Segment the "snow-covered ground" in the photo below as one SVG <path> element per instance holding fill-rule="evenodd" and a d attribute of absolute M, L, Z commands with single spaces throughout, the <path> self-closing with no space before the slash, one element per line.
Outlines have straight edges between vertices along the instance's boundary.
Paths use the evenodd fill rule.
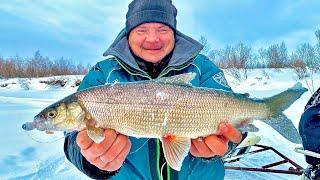
<path fill-rule="evenodd" d="M 62 134 L 56 134 L 53 138 L 46 135 L 34 132 L 28 133 L 22 130 L 21 125 L 28 121 L 32 121 L 33 117 L 42 109 L 53 102 L 62 98 L 71 93 L 76 91 L 76 81 L 82 78 L 82 76 L 66 76 L 62 77 L 57 77 L 30 79 L 0 79 L 0 120 L 1 124 L 0 139 L 0 179 L 88 179 L 67 161 L 64 156 L 63 149 L 63 138 Z M 225 72 L 228 81 L 235 92 L 244 93 L 249 93 L 251 97 L 255 97 L 259 98 L 272 96 L 294 85 L 299 80 L 292 69 L 284 69 L 280 71 L 266 69 L 268 70 L 255 70 L 249 71 L 249 78 L 241 83 Z M 306 167 L 303 155 L 298 154 L 293 151 L 294 148 L 301 145 L 292 144 L 268 126 L 260 122 L 254 123 L 261 130 L 255 134 L 262 137 L 261 144 L 273 147 L 288 157 L 292 159 L 302 167 Z M 226 179 L 299 179 L 299 177 L 294 175 L 289 175 L 228 170 L 226 173 Z M 243 158 L 238 162 L 230 165 L 238 165 L 248 167 L 253 167 L 262 166 L 280 160 L 276 155 L 267 152 L 252 156 Z M 308 91 L 288 109 L 284 113 L 293 121 L 297 128 L 303 108 L 311 95 Z M 58 79 L 62 79 L 65 83 L 64 88 L 59 86 L 46 83 Z M 315 87 L 320 87 L 320 73 L 315 76 Z M 279 167 L 285 169 L 290 166 L 282 165 Z M 305 81 L 300 82 L 307 88 Z"/>
<path fill-rule="evenodd" d="M 34 132 L 30 133 L 25 132 L 20 126 L 25 122 L 32 121 L 33 117 L 42 109 L 53 102 L 75 91 L 74 83 L 78 79 L 82 80 L 82 76 L 68 76 L 66 77 L 56 77 L 32 79 L 18 79 L 0 80 L 0 86 L 6 84 L 8 85 L 0 90 L 0 120 L 1 124 L 0 139 L 0 179 L 85 179 L 87 178 L 76 170 L 72 165 L 68 163 L 63 154 L 63 136 L 61 133 L 59 138 L 55 138 L 54 142 L 47 134 Z M 54 80 L 57 79 L 64 79 L 68 82 L 63 88 L 46 84 L 40 82 Z M 45 142 L 46 139 L 50 139 L 49 142 Z"/>

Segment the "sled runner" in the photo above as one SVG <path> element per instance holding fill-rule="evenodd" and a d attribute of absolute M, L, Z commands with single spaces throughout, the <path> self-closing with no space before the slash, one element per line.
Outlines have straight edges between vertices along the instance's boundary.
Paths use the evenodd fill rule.
<path fill-rule="evenodd" d="M 250 151 L 250 147 L 245 147 L 246 150 L 244 152 L 243 148 L 237 151 L 237 155 L 234 155 L 234 153 L 229 154 L 231 155 L 226 155 L 223 159 L 223 160 L 225 164 L 225 169 L 230 170 L 252 171 L 259 172 L 279 173 L 284 174 L 288 174 L 297 175 L 299 176 L 303 174 L 304 169 L 292 160 L 287 157 L 272 147 L 256 144 L 251 147 L 258 147 L 258 149 L 256 150 Z M 280 157 L 282 158 L 282 160 L 268 164 L 265 165 L 260 167 L 247 167 L 233 166 L 231 165 L 232 163 L 237 161 L 241 158 L 247 156 L 245 157 L 255 154 L 260 153 L 267 151 L 271 151 L 276 154 Z M 276 168 L 278 166 L 287 163 L 291 165 L 288 169 L 284 169 Z M 238 153 L 242 150 L 243 153 Z"/>

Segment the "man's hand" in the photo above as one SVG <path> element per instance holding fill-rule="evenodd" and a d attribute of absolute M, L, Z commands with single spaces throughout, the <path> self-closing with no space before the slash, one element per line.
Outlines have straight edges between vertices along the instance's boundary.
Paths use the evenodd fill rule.
<path fill-rule="evenodd" d="M 85 157 L 88 162 L 102 170 L 109 171 L 109 172 L 118 170 L 122 165 L 129 152 L 131 147 L 131 143 L 128 137 L 121 134 L 117 134 L 113 129 L 108 129 L 104 131 L 105 140 L 98 144 L 93 142 L 93 140 L 89 138 L 87 134 L 87 130 L 80 131 L 77 136 L 76 141 L 81 150 L 82 155 Z"/>
<path fill-rule="evenodd" d="M 228 142 L 230 141 L 234 143 L 238 143 L 241 141 L 242 137 L 241 133 L 235 128 L 231 125 L 227 123 L 221 123 L 219 126 L 218 135 L 210 135 L 206 137 L 202 138 L 192 139 L 192 144 L 190 150 L 190 152 L 193 156 L 198 157 L 210 158 L 216 155 L 222 156 L 227 152 L 228 148 Z"/>

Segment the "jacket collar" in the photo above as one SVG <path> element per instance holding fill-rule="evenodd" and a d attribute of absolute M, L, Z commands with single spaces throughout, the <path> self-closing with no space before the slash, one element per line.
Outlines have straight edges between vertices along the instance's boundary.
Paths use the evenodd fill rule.
<path fill-rule="evenodd" d="M 173 51 L 172 57 L 168 65 L 174 67 L 183 65 L 190 61 L 193 58 L 201 51 L 203 47 L 200 43 L 178 31 L 176 31 L 175 41 L 175 47 Z M 124 28 L 118 35 L 114 42 L 111 45 L 104 53 L 103 56 L 110 56 L 108 55 L 114 56 L 120 61 L 126 65 L 129 70 L 131 70 L 145 73 L 144 71 L 140 69 L 129 48 L 129 44 L 128 43 L 126 33 Z"/>

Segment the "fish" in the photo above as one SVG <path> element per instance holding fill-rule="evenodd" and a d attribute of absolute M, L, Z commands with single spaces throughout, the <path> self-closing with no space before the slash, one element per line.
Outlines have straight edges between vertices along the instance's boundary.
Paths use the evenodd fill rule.
<path fill-rule="evenodd" d="M 129 136 L 139 138 L 158 138 L 162 143 L 165 158 L 170 167 L 178 171 L 180 170 L 184 159 L 188 155 L 190 148 L 192 139 L 218 133 L 218 127 L 220 123 L 229 123 L 237 127 L 244 127 L 250 124 L 249 129 L 258 129 L 252 127 L 253 120 L 260 120 L 271 126 L 285 138 L 294 143 L 301 143 L 301 139 L 297 130 L 290 119 L 289 119 L 282 113 L 308 90 L 299 83 L 284 91 L 271 97 L 262 99 L 251 98 L 246 94 L 236 93 L 218 89 L 199 87 L 193 87 L 191 82 L 195 77 L 196 73 L 186 73 L 178 75 L 150 80 L 122 83 L 116 83 L 101 85 L 78 91 L 66 97 L 47 107 L 34 117 L 33 122 L 27 122 L 22 125 L 23 129 L 29 131 L 35 129 L 49 133 L 56 131 L 67 131 L 87 129 L 88 135 L 94 142 L 99 143 L 104 140 L 103 131 L 108 128 L 113 129 L 117 132 Z"/>

